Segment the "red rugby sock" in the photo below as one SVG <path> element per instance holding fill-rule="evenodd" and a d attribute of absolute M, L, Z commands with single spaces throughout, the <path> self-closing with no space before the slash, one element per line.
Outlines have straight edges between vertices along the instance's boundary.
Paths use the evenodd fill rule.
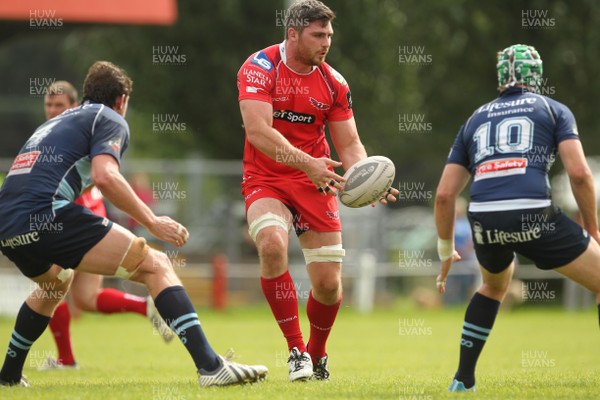
<path fill-rule="evenodd" d="M 71 344 L 70 331 L 70 313 L 68 305 L 66 301 L 63 301 L 57 306 L 51 319 L 50 318 L 49 326 L 55 341 L 58 351 L 57 361 L 64 365 L 71 365 L 75 362 Z"/>
<path fill-rule="evenodd" d="M 98 312 L 108 314 L 114 313 L 133 312 L 146 316 L 146 311 L 147 307 L 146 298 L 129 294 L 115 289 L 107 288 L 101 290 L 97 296 L 96 305 Z"/>
<path fill-rule="evenodd" d="M 302 337 L 302 333 L 300 329 L 297 296 L 293 281 L 288 270 L 282 275 L 275 278 L 267 279 L 261 277 L 261 286 L 264 294 L 269 304 L 273 314 L 287 342 L 289 351 L 296 346 L 300 352 L 306 352 L 306 347 Z"/>
<path fill-rule="evenodd" d="M 310 324 L 310 334 L 308 350 L 315 365 L 318 360 L 326 355 L 326 343 L 341 304 L 341 295 L 338 302 L 332 305 L 325 305 L 315 300 L 311 290 L 307 304 L 307 314 Z"/>

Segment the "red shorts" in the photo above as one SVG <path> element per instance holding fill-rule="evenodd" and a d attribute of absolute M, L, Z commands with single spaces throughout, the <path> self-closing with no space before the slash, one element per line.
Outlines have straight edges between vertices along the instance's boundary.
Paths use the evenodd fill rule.
<path fill-rule="evenodd" d="M 273 198 L 279 200 L 289 208 L 293 217 L 292 225 L 298 235 L 308 230 L 320 232 L 328 232 L 341 231 L 341 224 L 338 207 L 337 197 L 329 195 L 323 196 L 308 179 L 299 179 L 281 178 L 273 179 L 252 177 L 245 179 L 242 183 L 242 193 L 245 199 L 246 213 L 253 202 L 262 198 Z"/>

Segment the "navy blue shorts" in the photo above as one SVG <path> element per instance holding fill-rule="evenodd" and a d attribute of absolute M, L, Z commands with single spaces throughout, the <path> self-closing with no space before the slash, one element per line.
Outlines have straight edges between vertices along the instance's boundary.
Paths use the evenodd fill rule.
<path fill-rule="evenodd" d="M 587 249 L 590 239 L 589 233 L 569 218 L 557 207 L 552 205 L 545 208 L 489 212 L 469 212 L 468 216 L 473 234 L 473 241 L 478 261 L 487 270 L 492 273 L 499 273 L 506 269 L 514 258 L 514 252 L 532 260 L 539 269 L 548 270 L 564 266 L 577 258 Z"/>
<path fill-rule="evenodd" d="M 54 219 L 36 226 L 37 230 L 17 235 L 11 238 L 0 240 L 0 250 L 8 258 L 15 263 L 24 275 L 31 278 L 38 276 L 48 271 L 53 263 L 65 268 L 74 269 L 79 265 L 84 255 L 93 247 L 102 240 L 112 227 L 112 222 L 106 218 L 98 216 L 86 208 L 77 204 L 71 203 L 57 211 Z"/>

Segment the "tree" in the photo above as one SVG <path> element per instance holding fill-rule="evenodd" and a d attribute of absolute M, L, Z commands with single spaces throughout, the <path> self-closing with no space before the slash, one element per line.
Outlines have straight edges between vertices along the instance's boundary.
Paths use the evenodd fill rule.
<path fill-rule="evenodd" d="M 595 95 L 600 84 L 594 78 L 600 55 L 600 31 L 595 26 L 599 13 L 593 0 L 580 1 L 576 4 L 559 1 L 512 1 L 483 3 L 472 0 L 441 0 L 437 2 L 384 0 L 341 1 L 326 1 L 339 17 L 334 22 L 335 35 L 328 60 L 350 82 L 359 131 L 369 153 L 386 155 L 396 163 L 399 180 L 424 182 L 432 189 L 435 185 L 456 132 L 476 107 L 496 97 L 495 52 L 513 43 L 522 42 L 536 46 L 544 59 L 546 93 L 571 107 L 575 114 L 587 149 L 597 148 L 600 138 L 588 134 L 595 129 Z M 81 81 L 88 66 L 95 60 L 108 59 L 126 68 L 135 80 L 129 120 L 133 134 L 132 154 L 137 157 L 183 157 L 196 153 L 211 158 L 241 159 L 244 139 L 237 102 L 236 74 L 243 61 L 253 52 L 283 39 L 281 16 L 286 2 L 267 3 L 255 1 L 223 0 L 218 2 L 179 2 L 179 21 L 171 27 L 65 25 L 63 30 L 40 35 L 30 31 L 13 33 L 1 47 L 0 73 L 16 78 L 7 83 L 9 91 L 21 86 L 28 77 L 43 73 Z M 28 60 L 37 55 L 30 66 L 16 60 Z"/>

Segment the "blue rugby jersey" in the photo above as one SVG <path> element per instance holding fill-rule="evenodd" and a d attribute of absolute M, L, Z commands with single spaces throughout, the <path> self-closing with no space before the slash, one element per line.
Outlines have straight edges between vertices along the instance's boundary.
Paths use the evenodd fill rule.
<path fill-rule="evenodd" d="M 460 129 L 446 162 L 462 165 L 469 170 L 473 178 L 470 190 L 471 200 L 469 211 L 496 211 L 544 207 L 550 204 L 551 193 L 548 172 L 554 161 L 560 141 L 571 139 L 579 139 L 575 119 L 568 107 L 548 97 L 539 95 L 522 88 L 512 88 L 505 91 L 496 99 L 478 108 Z"/>
<path fill-rule="evenodd" d="M 86 102 L 80 106 L 69 110 L 39 126 L 18 153 L 0 190 L 0 240 L 33 230 L 32 215 L 39 221 L 40 216 L 53 219 L 57 210 L 78 198 L 83 190 L 91 185 L 91 161 L 94 156 L 101 154 L 109 154 L 119 162 L 129 143 L 129 127 L 124 118 L 106 105 Z"/>

